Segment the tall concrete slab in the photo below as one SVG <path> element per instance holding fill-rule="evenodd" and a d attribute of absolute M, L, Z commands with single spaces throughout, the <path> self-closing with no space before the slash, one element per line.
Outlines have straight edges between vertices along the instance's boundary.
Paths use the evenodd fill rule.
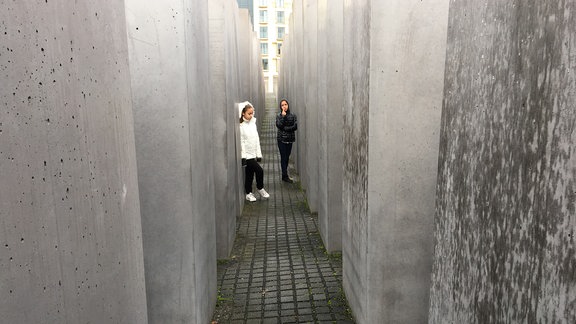
<path fill-rule="evenodd" d="M 576 146 L 576 113 L 574 109 L 576 102 L 576 7 L 574 1 L 560 2 L 530 1 L 519 3 L 497 3 L 451 2 L 450 9 L 445 92 L 442 122 L 436 224 L 436 243 L 430 311 L 430 323 L 576 323 L 576 284 L 575 201 L 576 159 L 573 153 Z"/>
<path fill-rule="evenodd" d="M 235 126 L 238 121 L 237 112 L 233 103 L 236 99 L 237 93 L 227 93 L 235 90 L 230 84 L 231 66 L 229 61 L 230 53 L 236 45 L 228 42 L 228 33 L 235 33 L 233 22 L 229 20 L 229 1 L 225 0 L 209 1 L 210 65 L 212 69 L 211 84 L 211 109 L 213 113 L 213 161 L 215 173 L 215 180 L 217 196 L 215 200 L 217 232 L 217 258 L 227 258 L 231 250 L 235 235 L 236 218 L 239 214 L 239 208 L 236 204 L 236 200 L 229 197 L 240 197 L 238 175 L 237 154 L 234 144 L 235 132 Z"/>
<path fill-rule="evenodd" d="M 228 242 L 225 249 L 220 250 L 218 256 L 221 257 L 226 257 L 230 254 L 236 234 L 236 218 L 240 216 L 243 207 L 245 196 L 243 188 L 243 169 L 241 165 L 241 155 L 239 143 L 239 128 L 237 103 L 250 99 L 245 97 L 248 93 L 249 87 L 243 85 L 241 74 L 246 71 L 245 67 L 248 66 L 248 57 L 239 56 L 241 45 L 239 39 L 240 32 L 239 15 L 239 11 L 237 1 L 229 0 L 225 2 L 225 9 L 224 18 L 227 24 L 227 28 L 225 33 L 226 51 L 226 56 L 225 60 L 226 64 L 225 74 L 226 80 L 226 99 L 225 112 L 229 123 L 226 132 L 227 145 L 226 143 L 228 162 L 228 185 L 238 199 L 232 200 L 233 204 L 233 209 L 222 210 L 218 211 L 221 205 L 216 205 L 217 212 L 224 212 L 228 213 L 230 227 L 225 230 L 228 235 Z M 220 197 L 219 192 L 216 196 L 216 200 L 226 201 L 230 201 L 229 197 Z M 226 236 L 217 236 L 226 239 Z M 260 124 L 262 120 L 257 120 Z M 219 230 L 223 228 L 216 227 Z M 217 233 L 223 233 L 219 231 Z"/>
<path fill-rule="evenodd" d="M 251 41 L 253 34 L 252 24 L 250 20 L 249 11 L 246 9 L 239 9 L 238 14 L 238 25 L 237 32 L 238 54 L 239 64 L 238 69 L 239 97 L 244 98 L 245 101 L 250 101 L 252 92 L 252 88 L 257 86 L 257 83 L 252 86 L 252 76 L 251 72 L 252 66 L 251 57 L 251 53 L 253 45 Z M 242 188 L 244 178 L 242 173 L 243 169 L 241 164 L 236 166 L 238 176 L 237 179 L 237 187 Z M 243 190 L 238 190 L 237 195 L 238 209 L 243 210 L 245 195 Z M 241 155 L 238 149 L 235 161 L 241 160 Z M 235 135 L 239 136 L 239 133 Z"/>
<path fill-rule="evenodd" d="M 215 186 L 213 175 L 211 122 L 214 112 L 210 108 L 210 67 L 208 47 L 208 9 L 205 1 L 166 1 L 162 2 L 127 0 L 126 5 L 135 123 L 144 244 L 149 323 L 204 323 L 209 321 L 215 306 L 216 294 L 216 243 L 214 198 Z"/>
<path fill-rule="evenodd" d="M 147 323 L 147 318 L 139 200 L 124 9 L 123 2 L 105 0 L 89 2 L 50 1 L 0 3 L 0 107 L 0 245 L 0 322 L 5 323 Z"/>
<path fill-rule="evenodd" d="M 240 51 L 239 53 L 240 65 L 240 74 L 241 80 L 239 85 L 241 92 L 240 96 L 245 101 L 249 101 L 259 108 L 260 117 L 264 117 L 265 99 L 263 80 L 263 72 L 261 55 L 260 50 L 260 42 L 254 29 L 247 9 L 239 8 L 238 39 Z M 261 123 L 264 118 L 260 118 L 257 122 Z"/>
<path fill-rule="evenodd" d="M 342 193 L 343 205 L 343 286 L 354 316 L 359 323 L 368 323 L 370 318 L 369 289 L 368 274 L 370 269 L 369 258 L 367 253 L 369 244 L 368 231 L 368 154 L 369 100 L 370 60 L 370 0 L 344 0 L 344 7 L 343 36 L 344 40 L 343 65 L 343 151 L 343 189 Z"/>
<path fill-rule="evenodd" d="M 430 281 L 432 265 L 433 223 L 446 38 L 448 2 L 444 0 L 425 3 L 419 1 L 385 2 L 363 0 L 335 2 L 329 1 L 294 1 L 293 31 L 284 47 L 282 78 L 283 92 L 297 99 L 304 98 L 300 114 L 298 163 L 303 185 L 312 208 L 318 203 L 320 229 L 328 249 L 332 251 L 342 245 L 344 268 L 344 288 L 357 322 L 388 322 L 419 323 L 427 321 Z M 316 201 L 311 193 L 312 183 L 318 183 Z"/>
<path fill-rule="evenodd" d="M 448 1 L 439 0 L 424 3 L 420 1 L 345 1 L 344 32 L 344 104 L 344 209 L 345 216 L 344 237 L 344 288 L 358 322 L 421 323 L 427 321 L 432 258 L 434 205 L 446 38 Z"/>
<path fill-rule="evenodd" d="M 340 251 L 342 247 L 342 173 L 343 149 L 342 151 L 343 107 L 342 103 L 343 95 L 343 76 L 341 67 L 343 58 L 343 0 L 319 0 L 318 5 L 318 86 L 317 90 L 318 96 L 318 150 L 318 216 L 319 228 L 325 247 L 329 252 Z"/>
<path fill-rule="evenodd" d="M 298 115 L 303 113 L 305 108 L 305 98 L 304 96 L 305 86 L 303 81 L 305 60 L 304 55 L 304 32 L 303 9 L 303 0 L 294 0 L 291 17 L 293 24 L 289 29 L 292 36 L 290 36 L 293 47 L 292 68 L 294 71 L 292 77 L 292 92 L 290 96 L 285 98 L 290 102 L 290 108 Z M 306 147 L 304 144 L 307 140 L 307 131 L 306 127 L 300 127 L 300 123 L 302 122 L 302 118 L 299 119 L 299 128 L 296 133 L 296 141 L 294 144 L 291 159 L 294 163 L 299 173 L 301 182 L 304 188 L 306 188 L 308 178 L 305 160 L 306 152 Z M 300 78 L 297 81 L 296 77 Z"/>
<path fill-rule="evenodd" d="M 246 9 L 238 9 L 238 23 L 237 32 L 238 54 L 239 64 L 238 68 L 239 80 L 239 96 L 249 101 L 252 99 L 253 88 L 257 87 L 257 82 L 252 85 L 252 56 L 253 40 L 254 34 L 252 24 L 250 20 L 249 11 Z M 254 102 L 255 106 L 259 102 Z"/>
<path fill-rule="evenodd" d="M 264 116 L 265 101 L 264 100 L 264 89 L 261 83 L 263 80 L 263 72 L 260 51 L 260 43 L 249 16 L 249 11 L 246 9 L 239 8 L 237 18 L 238 67 L 239 79 L 239 98 L 244 98 L 243 101 L 248 101 L 258 108 L 260 117 Z M 259 118 L 258 122 L 261 123 L 264 118 Z"/>
<path fill-rule="evenodd" d="M 318 107 L 318 37 L 317 28 L 318 14 L 318 5 L 317 0 L 303 0 L 303 27 L 305 34 L 303 45 L 303 54 L 304 70 L 302 82 L 304 91 L 301 93 L 304 100 L 300 108 L 299 130 L 305 132 L 305 141 L 299 144 L 304 147 L 302 159 L 303 167 L 307 171 L 303 174 L 306 179 L 304 182 L 307 201 L 311 212 L 318 212 L 319 156 L 319 126 L 318 115 L 326 112 Z"/>
<path fill-rule="evenodd" d="M 251 85 L 252 89 L 251 96 L 251 102 L 255 103 L 262 113 L 266 105 L 265 100 L 265 85 L 262 59 L 260 49 L 260 43 L 256 33 L 253 31 L 252 42 L 251 59 L 250 63 L 251 67 L 252 82 Z M 259 118 L 260 122 L 262 122 L 264 118 Z M 263 114 L 260 114 L 260 117 L 263 117 Z"/>
<path fill-rule="evenodd" d="M 217 258 L 227 258 L 231 251 L 235 237 L 236 223 L 236 218 L 240 216 L 244 200 L 243 177 L 243 170 L 241 166 L 239 138 L 239 119 L 237 107 L 238 102 L 250 101 L 254 105 L 259 125 L 264 114 L 264 84 L 259 52 L 253 52 L 249 58 L 239 55 L 247 52 L 242 41 L 250 41 L 249 47 L 254 49 L 254 44 L 257 40 L 252 33 L 250 38 L 239 38 L 247 29 L 246 20 L 241 18 L 236 0 L 218 0 L 209 2 L 208 6 L 209 20 L 209 52 L 211 72 L 210 79 L 211 102 L 209 107 L 212 111 L 212 140 L 213 151 L 212 162 L 215 174 L 215 194 Z M 244 73 L 250 73 L 250 80 L 257 81 L 258 88 L 251 91 L 251 85 L 245 84 Z M 258 68 L 249 70 L 245 68 L 250 66 Z M 250 97 L 253 93 L 258 94 L 257 97 Z"/>
<path fill-rule="evenodd" d="M 433 221 L 437 173 L 440 123 L 444 78 L 448 8 L 449 0 L 423 1 L 398 1 L 384 4 L 378 1 L 372 1 L 370 79 L 369 148 L 368 168 L 369 262 L 369 300 L 374 301 L 368 321 L 383 319 L 387 322 L 421 323 L 427 320 L 433 248 Z"/>

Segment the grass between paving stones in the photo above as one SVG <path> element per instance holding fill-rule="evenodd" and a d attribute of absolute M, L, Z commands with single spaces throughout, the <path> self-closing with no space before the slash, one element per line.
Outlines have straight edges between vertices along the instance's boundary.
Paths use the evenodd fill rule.
<path fill-rule="evenodd" d="M 351 309 L 349 305 L 344 291 L 340 285 L 337 293 L 328 295 L 326 296 L 328 308 L 329 307 L 334 310 L 341 310 L 340 312 L 335 311 L 345 317 L 344 321 L 347 323 L 354 323 L 354 318 Z M 321 236 L 318 230 L 308 232 L 308 234 L 313 241 L 317 242 L 314 248 L 322 254 L 318 256 L 323 255 L 332 264 L 341 266 L 342 262 L 342 253 L 338 251 L 337 252 L 329 253 L 322 242 Z M 307 288 L 311 299 L 313 294 L 312 288 Z M 332 272 L 332 275 L 337 276 L 337 272 Z M 316 308 L 312 311 L 316 314 Z M 337 321 L 333 323 L 339 322 Z"/>

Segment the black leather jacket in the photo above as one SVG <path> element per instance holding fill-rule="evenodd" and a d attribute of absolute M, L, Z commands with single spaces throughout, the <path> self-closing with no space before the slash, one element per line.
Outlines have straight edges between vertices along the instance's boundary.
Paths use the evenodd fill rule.
<path fill-rule="evenodd" d="M 295 132 L 297 129 L 297 116 L 291 112 L 288 108 L 287 114 L 284 116 L 281 115 L 281 111 L 276 117 L 276 127 L 278 128 L 277 135 L 277 140 L 283 142 L 287 143 L 291 143 L 295 142 Z"/>

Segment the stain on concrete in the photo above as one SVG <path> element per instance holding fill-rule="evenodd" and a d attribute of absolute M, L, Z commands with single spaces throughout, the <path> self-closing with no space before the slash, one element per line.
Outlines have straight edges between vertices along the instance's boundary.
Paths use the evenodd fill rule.
<path fill-rule="evenodd" d="M 366 252 L 368 232 L 367 226 L 368 216 L 368 122 L 369 110 L 370 22 L 370 10 L 365 0 L 352 3 L 345 1 L 344 8 L 344 26 L 344 59 L 343 74 L 344 78 L 343 135 L 343 191 L 342 195 L 343 203 L 343 239 L 344 267 L 349 269 L 344 272 L 344 285 L 358 322 L 362 322 L 366 313 L 363 308 L 367 306 L 368 285 L 366 273 L 367 269 L 367 256 Z"/>
<path fill-rule="evenodd" d="M 467 1 L 451 3 L 449 25 L 445 91 L 441 138 L 436 225 L 436 245 L 430 313 L 430 323 L 458 322 L 477 323 L 509 322 L 576 323 L 576 245 L 572 236 L 576 227 L 574 182 L 576 178 L 576 160 L 573 154 L 576 143 L 576 77 L 573 71 L 576 66 L 576 9 L 573 1 L 560 1 L 553 4 L 534 1 L 491 4 Z"/>

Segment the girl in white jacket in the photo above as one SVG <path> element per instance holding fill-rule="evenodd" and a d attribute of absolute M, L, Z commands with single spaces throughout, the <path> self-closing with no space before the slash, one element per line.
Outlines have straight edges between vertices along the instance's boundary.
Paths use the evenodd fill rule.
<path fill-rule="evenodd" d="M 245 166 L 245 192 L 247 201 L 256 201 L 256 198 L 252 192 L 252 186 L 254 175 L 256 175 L 256 185 L 258 194 L 264 199 L 269 198 L 269 195 L 263 187 L 263 168 L 257 163 L 261 161 L 262 156 L 258 132 L 257 133 L 256 119 L 254 116 L 254 109 L 251 105 L 247 103 L 242 110 L 240 120 L 241 153 L 242 161 L 242 165 Z"/>

